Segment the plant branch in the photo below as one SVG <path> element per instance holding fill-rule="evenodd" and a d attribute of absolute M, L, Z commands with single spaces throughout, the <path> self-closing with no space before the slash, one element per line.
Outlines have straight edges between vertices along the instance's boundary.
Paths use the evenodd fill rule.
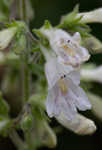
<path fill-rule="evenodd" d="M 21 150 L 24 150 L 26 145 L 25 144 L 19 136 L 15 130 L 12 130 L 9 136 L 12 141 L 17 148 Z"/>

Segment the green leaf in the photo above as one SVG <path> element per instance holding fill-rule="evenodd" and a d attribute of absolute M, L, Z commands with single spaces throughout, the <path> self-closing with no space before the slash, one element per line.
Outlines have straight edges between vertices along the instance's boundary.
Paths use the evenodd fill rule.
<path fill-rule="evenodd" d="M 27 30 L 28 29 L 26 25 L 23 21 L 17 21 L 13 20 L 11 23 L 7 23 L 6 26 L 6 27 L 10 28 L 8 27 L 17 27 L 18 29 L 18 31 L 23 31 L 23 32 Z"/>
<path fill-rule="evenodd" d="M 80 17 L 76 19 L 76 17 L 79 11 L 79 5 L 76 5 L 72 12 L 67 15 L 62 17 L 61 23 L 64 24 L 72 24 L 74 20 L 75 23 L 75 21 L 78 22 L 81 18 Z"/>
<path fill-rule="evenodd" d="M 48 20 L 45 20 L 45 22 L 43 26 L 44 29 L 48 29 L 52 28 L 52 26 Z"/>
<path fill-rule="evenodd" d="M 69 32 L 74 33 L 75 32 L 79 32 L 80 33 L 82 37 L 86 37 L 90 35 L 91 34 L 89 34 L 91 30 L 89 26 L 84 23 L 81 23 L 82 16 L 79 16 L 78 18 L 79 6 L 80 5 L 77 5 L 72 12 L 62 17 L 61 22 L 57 27 L 58 28 L 62 28 L 68 31 Z"/>
<path fill-rule="evenodd" d="M 49 47 L 49 42 L 47 38 L 41 33 L 40 29 L 33 29 L 33 33 L 37 34 L 36 35 L 40 40 L 40 41 L 44 46 Z"/>

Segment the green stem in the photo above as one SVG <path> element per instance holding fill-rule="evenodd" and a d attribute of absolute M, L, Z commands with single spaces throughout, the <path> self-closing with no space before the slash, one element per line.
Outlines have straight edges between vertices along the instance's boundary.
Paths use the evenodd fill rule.
<path fill-rule="evenodd" d="M 22 96 L 23 102 L 29 101 L 28 100 L 30 96 L 31 86 L 31 74 L 28 66 L 29 62 L 29 46 L 27 50 L 26 48 L 27 53 L 26 51 L 21 57 L 22 61 L 21 69 L 21 73 L 22 77 L 21 76 L 22 80 Z"/>
<path fill-rule="evenodd" d="M 25 49 L 24 58 L 25 56 L 24 61 L 23 71 L 24 73 L 24 102 L 28 101 L 30 95 L 31 85 L 31 81 L 30 83 L 31 79 L 31 74 L 28 66 L 29 62 L 30 54 L 29 49 L 30 49 L 29 45 L 30 47 L 29 43 L 29 39 L 27 39 L 27 42 L 26 47 L 28 48 Z M 27 7 L 26 4 L 27 0 L 22 0 L 22 17 L 25 22 L 28 23 L 27 16 L 27 15 L 26 12 L 27 14 L 26 7 Z"/>
<path fill-rule="evenodd" d="M 22 0 L 18 0 L 17 3 L 17 10 L 19 18 L 22 19 Z"/>
<path fill-rule="evenodd" d="M 22 15 L 24 21 L 27 22 L 27 14 L 26 9 L 27 5 L 26 7 L 26 1 L 28 0 L 22 0 L 22 8 L 23 14 L 22 12 L 23 17 Z"/>
<path fill-rule="evenodd" d="M 19 136 L 15 130 L 12 130 L 9 136 L 12 141 L 16 147 L 20 150 L 24 150 L 26 146 L 26 145 Z"/>
<path fill-rule="evenodd" d="M 24 97 L 25 99 L 23 100 L 27 101 L 28 100 L 30 95 L 29 96 L 30 91 L 29 82 L 30 82 L 29 71 L 28 67 L 26 66 L 25 65 L 24 74 L 24 85 L 25 89 L 24 93 L 25 93 Z"/>
<path fill-rule="evenodd" d="M 18 0 L 18 14 L 21 20 L 26 21 L 24 22 L 29 23 L 29 21 L 27 17 L 27 0 Z"/>
<path fill-rule="evenodd" d="M 30 130 L 26 132 L 25 131 L 25 136 L 26 142 L 30 150 L 36 150 L 37 148 L 37 138 L 39 137 L 36 136 L 34 128 L 33 127 L 32 131 Z"/>

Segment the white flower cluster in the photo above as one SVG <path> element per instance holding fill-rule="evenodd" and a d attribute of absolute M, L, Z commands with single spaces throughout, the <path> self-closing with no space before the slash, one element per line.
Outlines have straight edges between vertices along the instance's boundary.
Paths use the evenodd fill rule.
<path fill-rule="evenodd" d="M 54 56 L 52 58 L 51 52 L 48 57 L 48 50 L 47 50 L 43 47 L 40 48 L 44 50 L 43 51 L 44 55 L 48 58 L 46 58 L 47 61 L 45 65 L 45 72 L 48 82 L 48 94 L 46 104 L 47 112 L 50 117 L 54 117 L 58 120 L 68 120 L 61 123 L 64 124 L 64 122 L 70 122 L 71 120 L 71 126 L 76 126 L 76 121 L 78 125 L 80 121 L 84 124 L 85 118 L 81 117 L 81 119 L 78 119 L 78 116 L 77 109 L 80 110 L 84 111 L 88 109 L 91 109 L 91 105 L 85 93 L 81 87 L 80 89 L 80 75 L 79 71 L 80 65 L 81 64 L 89 59 L 90 56 L 88 52 L 85 48 L 80 45 L 80 39 L 81 41 L 80 34 L 76 33 L 72 36 L 61 29 L 53 29 L 47 30 L 49 29 L 43 30 L 42 28 L 41 32 L 48 38 L 52 52 L 54 52 Z M 92 132 L 96 129 L 94 123 L 91 123 L 92 131 Z M 70 128 L 70 125 L 63 125 L 66 126 L 75 132 L 73 127 Z M 86 134 L 90 133 L 89 129 L 87 127 L 87 131 Z M 88 120 L 89 122 L 88 123 L 90 124 L 90 120 Z M 83 134 L 85 134 L 84 131 Z M 63 118 L 61 117 L 64 116 Z"/>

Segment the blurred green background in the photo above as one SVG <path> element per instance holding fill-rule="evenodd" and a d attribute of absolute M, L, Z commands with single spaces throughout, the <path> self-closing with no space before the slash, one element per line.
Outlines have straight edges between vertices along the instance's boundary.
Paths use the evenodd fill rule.
<path fill-rule="evenodd" d="M 38 28 L 42 26 L 44 22 L 44 20 L 48 19 L 53 25 L 55 25 L 59 23 L 61 16 L 71 11 L 75 5 L 79 3 L 80 5 L 80 11 L 88 11 L 92 10 L 96 8 L 102 7 L 102 0 L 60 0 L 32 0 L 32 5 L 34 9 L 35 13 L 35 17 L 33 21 L 32 21 L 30 25 L 31 29 L 34 28 Z M 89 112 L 84 114 L 89 116 L 90 117 L 93 118 L 97 126 L 97 131 L 94 135 L 88 136 L 79 136 L 69 131 L 64 128 L 60 134 L 58 134 L 58 142 L 57 147 L 53 150 L 83 150 L 101 150 L 102 148 L 102 122 L 98 120 Z M 12 143 L 8 138 L 0 138 L 0 150 L 15 150 L 15 148 Z M 102 40 L 102 24 L 93 24 L 91 25 L 92 29 L 92 33 L 101 40 Z M 97 64 L 97 65 L 102 64 L 102 55 L 95 55 L 97 56 L 92 56 L 90 61 L 91 61 Z M 48 150 L 48 148 L 44 148 L 39 148 L 42 150 Z M 53 122 L 52 126 L 55 126 L 56 123 L 54 119 L 54 124 Z M 102 87 L 100 84 L 100 89 L 102 89 Z M 96 83 L 95 86 L 97 87 Z"/>

